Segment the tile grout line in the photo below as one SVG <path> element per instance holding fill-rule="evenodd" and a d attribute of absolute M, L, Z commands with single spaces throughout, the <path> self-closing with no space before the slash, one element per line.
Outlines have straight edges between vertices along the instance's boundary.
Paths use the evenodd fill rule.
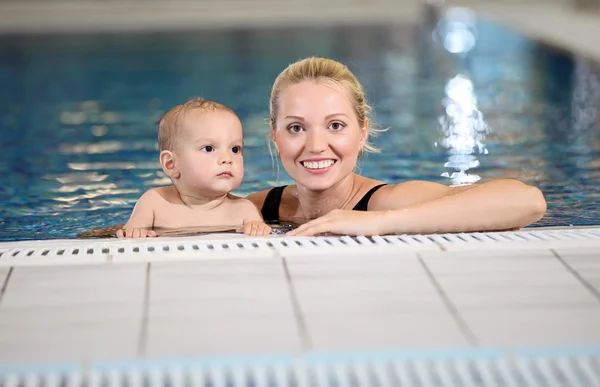
<path fill-rule="evenodd" d="M 592 285 L 576 270 L 571 267 L 558 253 L 554 248 L 550 248 L 551 251 L 555 257 L 566 269 L 568 271 L 590 292 L 599 303 L 600 301 L 600 292 Z"/>
<path fill-rule="evenodd" d="M 13 271 L 14 267 L 11 266 L 2 285 L 2 286 L 0 289 L 0 306 L 4 295 L 8 286 L 9 280 Z"/>
<path fill-rule="evenodd" d="M 461 315 L 456 307 L 452 302 L 428 267 L 419 253 L 416 253 L 419 261 L 431 282 L 434 286 L 438 294 L 441 298 L 448 311 L 465 337 L 468 343 L 472 346 L 479 346 L 479 340 Z"/>
<path fill-rule="evenodd" d="M 148 262 L 146 266 L 146 278 L 144 290 L 143 308 L 141 318 L 140 330 L 138 340 L 137 351 L 138 357 L 143 357 L 146 351 L 146 346 L 148 326 L 148 322 L 150 291 L 150 282 L 151 262 Z"/>
<path fill-rule="evenodd" d="M 287 281 L 290 298 L 293 307 L 296 324 L 299 336 L 303 347 L 305 351 L 309 351 L 313 349 L 312 341 L 311 341 L 306 322 L 303 312 L 294 287 L 292 278 L 285 257 L 280 255 L 282 262 L 285 275 Z"/>

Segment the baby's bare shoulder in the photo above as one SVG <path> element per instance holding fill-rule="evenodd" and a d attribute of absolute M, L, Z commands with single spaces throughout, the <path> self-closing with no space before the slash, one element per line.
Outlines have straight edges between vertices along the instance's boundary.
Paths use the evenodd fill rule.
<path fill-rule="evenodd" d="M 244 222 L 249 221 L 262 221 L 262 217 L 255 206 L 253 202 L 245 198 L 237 197 L 232 197 L 229 201 L 230 204 L 229 213 L 237 218 L 241 218 Z"/>
<path fill-rule="evenodd" d="M 171 203 L 181 200 L 174 186 L 165 186 L 163 187 L 157 187 L 149 190 L 145 193 L 157 200 L 162 200 Z"/>
<path fill-rule="evenodd" d="M 228 198 L 228 204 L 235 208 L 239 209 L 246 208 L 250 206 L 253 208 L 255 208 L 253 203 L 249 200 L 245 198 L 236 196 L 229 193 Z"/>

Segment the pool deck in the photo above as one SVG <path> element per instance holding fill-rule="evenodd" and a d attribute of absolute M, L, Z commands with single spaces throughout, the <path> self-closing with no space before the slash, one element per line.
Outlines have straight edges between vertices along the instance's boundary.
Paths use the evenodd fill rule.
<path fill-rule="evenodd" d="M 518 232 L 376 237 L 248 238 L 233 234 L 139 240 L 65 240 L 1 243 L 0 253 L 0 364 L 112 361 L 230 355 L 300 354 L 314 351 L 547 347 L 600 346 L 600 227 L 563 229 L 526 229 Z"/>

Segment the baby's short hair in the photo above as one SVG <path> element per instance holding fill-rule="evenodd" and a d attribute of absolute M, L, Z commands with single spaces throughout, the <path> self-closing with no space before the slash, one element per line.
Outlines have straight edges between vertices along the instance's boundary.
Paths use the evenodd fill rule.
<path fill-rule="evenodd" d="M 159 122 L 158 141 L 159 147 L 159 151 L 168 150 L 174 150 L 177 138 L 180 136 L 185 117 L 193 110 L 212 111 L 222 110 L 230 112 L 235 115 L 234 111 L 228 107 L 220 103 L 197 97 L 191 99 L 180 105 L 175 106 L 162 116 Z"/>

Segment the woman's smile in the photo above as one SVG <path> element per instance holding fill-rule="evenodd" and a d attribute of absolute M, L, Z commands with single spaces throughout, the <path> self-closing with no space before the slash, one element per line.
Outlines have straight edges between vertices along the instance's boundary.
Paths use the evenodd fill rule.
<path fill-rule="evenodd" d="M 333 159 L 320 158 L 318 159 L 314 159 L 304 160 L 300 162 L 303 167 L 309 172 L 315 174 L 323 174 L 329 171 L 335 164 L 337 160 Z"/>

